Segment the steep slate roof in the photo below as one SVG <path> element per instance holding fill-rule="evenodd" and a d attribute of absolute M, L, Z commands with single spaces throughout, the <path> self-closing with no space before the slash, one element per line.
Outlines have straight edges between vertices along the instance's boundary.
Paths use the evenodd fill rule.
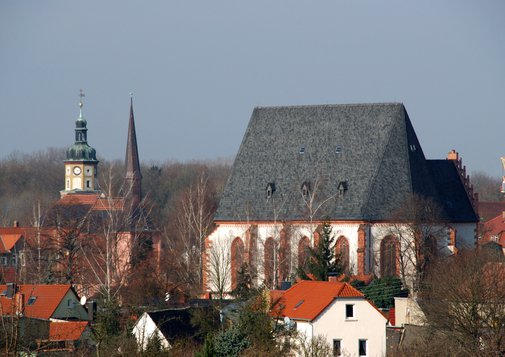
<path fill-rule="evenodd" d="M 217 221 L 240 221 L 305 220 L 309 218 L 307 206 L 303 202 L 301 188 L 304 182 L 308 182 L 316 197 L 314 206 L 326 201 L 313 218 L 339 220 L 366 220 L 377 221 L 389 219 L 392 212 L 398 209 L 409 193 L 415 193 L 439 201 L 438 192 L 428 164 L 403 104 L 399 103 L 377 104 L 323 105 L 282 107 L 255 107 L 227 183 L 215 219 Z M 275 190 L 270 199 L 265 198 L 267 183 L 275 183 Z M 341 182 L 347 182 L 347 191 L 341 196 L 338 189 Z"/>
<path fill-rule="evenodd" d="M 463 184 L 461 183 L 459 173 L 455 165 L 453 160 L 427 160 L 428 165 L 435 183 L 439 197 L 439 203 L 446 213 L 450 222 L 477 222 L 479 219 L 470 202 Z"/>
<path fill-rule="evenodd" d="M 280 317 L 286 316 L 290 318 L 307 320 L 311 321 L 318 317 L 336 298 L 357 298 L 364 301 L 364 295 L 358 290 L 347 283 L 338 282 L 316 281 L 301 281 L 285 291 L 278 303 L 284 307 L 280 312 Z"/>

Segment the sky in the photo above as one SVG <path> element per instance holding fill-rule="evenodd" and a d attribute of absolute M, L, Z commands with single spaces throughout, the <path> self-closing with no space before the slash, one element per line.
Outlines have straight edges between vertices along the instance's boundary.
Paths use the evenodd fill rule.
<path fill-rule="evenodd" d="M 254 107 L 288 105 L 402 102 L 405 106 L 427 158 L 443 159 L 451 149 L 457 149 L 470 172 L 483 171 L 497 178 L 504 173 L 499 157 L 505 155 L 505 1 L 430 0 L 420 1 L 263 0 L 245 1 L 148 0 L 27 1 L 1 0 L 0 5 L 0 159 L 17 152 L 29 153 L 50 147 L 65 148 L 73 143 L 80 88 L 85 92 L 83 113 L 88 123 L 88 141 L 102 159 L 124 159 L 131 92 L 133 96 L 138 143 L 141 161 L 151 163 L 173 160 L 180 161 L 231 159 L 236 154 Z"/>

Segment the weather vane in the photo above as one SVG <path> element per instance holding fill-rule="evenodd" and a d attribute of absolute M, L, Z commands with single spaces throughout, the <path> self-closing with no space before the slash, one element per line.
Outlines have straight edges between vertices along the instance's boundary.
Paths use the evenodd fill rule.
<path fill-rule="evenodd" d="M 83 106 L 83 99 L 85 96 L 85 94 L 83 90 L 81 88 L 80 91 L 79 96 L 80 98 L 79 105 L 81 109 Z"/>

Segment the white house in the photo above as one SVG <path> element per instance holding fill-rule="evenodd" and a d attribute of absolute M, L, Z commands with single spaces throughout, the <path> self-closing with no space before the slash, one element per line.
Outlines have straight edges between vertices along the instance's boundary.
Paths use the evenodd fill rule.
<path fill-rule="evenodd" d="M 277 304 L 280 308 L 279 316 L 295 326 L 297 331 L 308 339 L 318 336 L 324 336 L 332 348 L 332 356 L 356 356 L 381 357 L 386 355 L 386 330 L 387 320 L 377 308 L 367 301 L 362 293 L 347 283 L 337 282 L 307 281 L 301 281 L 284 292 Z"/>
<path fill-rule="evenodd" d="M 132 332 L 140 349 L 144 350 L 152 339 L 157 339 L 163 349 L 168 349 L 171 347 L 171 343 L 172 339 L 189 337 L 194 333 L 194 329 L 191 325 L 190 321 L 191 317 L 189 308 L 181 308 L 177 309 L 170 309 L 148 312 L 144 312 L 134 325 Z"/>

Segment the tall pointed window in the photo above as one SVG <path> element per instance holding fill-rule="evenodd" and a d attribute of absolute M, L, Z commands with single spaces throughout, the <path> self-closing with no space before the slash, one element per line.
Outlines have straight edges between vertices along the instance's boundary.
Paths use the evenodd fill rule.
<path fill-rule="evenodd" d="M 304 236 L 300 240 L 298 244 L 298 268 L 302 268 L 306 266 L 309 255 L 310 242 L 308 237 Z"/>
<path fill-rule="evenodd" d="M 237 287 L 238 277 L 238 272 L 241 268 L 243 264 L 243 260 L 244 246 L 243 242 L 241 238 L 238 237 L 233 240 L 231 247 L 231 274 L 232 280 L 231 282 L 233 291 Z"/>
<path fill-rule="evenodd" d="M 278 256 L 279 266 L 279 283 L 283 281 L 287 281 L 289 278 L 290 269 L 291 261 L 291 250 L 289 238 L 286 231 L 283 229 L 280 233 L 279 252 Z"/>
<path fill-rule="evenodd" d="M 274 283 L 275 263 L 276 251 L 275 246 L 275 242 L 273 238 L 269 237 L 265 242 L 264 247 L 264 273 L 265 285 L 270 289 L 275 288 Z"/>
<path fill-rule="evenodd" d="M 393 236 L 389 235 L 382 239 L 380 249 L 380 259 L 381 277 L 394 276 L 398 275 L 397 267 L 398 251 L 398 244 L 397 239 Z"/>
<path fill-rule="evenodd" d="M 346 237 L 342 236 L 340 236 L 336 242 L 335 247 L 336 258 L 337 258 L 340 265 L 344 272 L 345 273 L 349 273 L 349 243 Z"/>

